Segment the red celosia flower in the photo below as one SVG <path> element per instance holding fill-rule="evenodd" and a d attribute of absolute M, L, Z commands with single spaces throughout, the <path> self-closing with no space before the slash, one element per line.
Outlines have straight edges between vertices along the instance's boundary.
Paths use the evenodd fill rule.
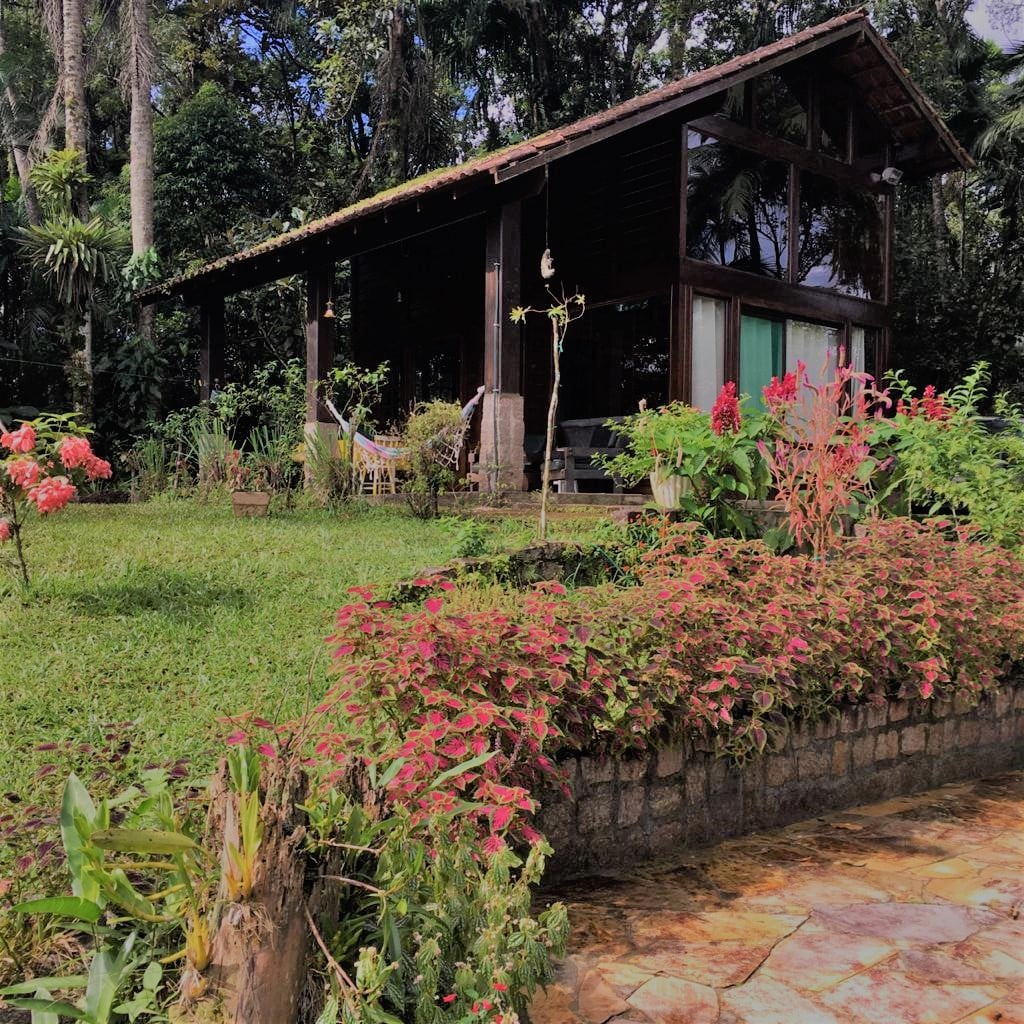
<path fill-rule="evenodd" d="M 718 436 L 726 432 L 735 433 L 739 431 L 741 423 L 739 402 L 736 393 L 736 383 L 730 381 L 723 386 L 711 412 L 711 425 L 713 430 Z"/>
<path fill-rule="evenodd" d="M 0 433 L 0 445 L 7 447 L 11 452 L 26 454 L 32 451 L 36 442 L 36 435 L 32 425 L 25 424 L 16 431 Z"/>
<path fill-rule="evenodd" d="M 6 520 L 0 520 L 0 544 L 1 544 L 9 540 L 11 536 L 11 528 L 9 522 Z"/>
<path fill-rule="evenodd" d="M 773 376 L 769 384 L 762 389 L 764 404 L 770 413 L 776 414 L 793 404 L 797 397 L 798 385 L 796 373 L 790 371 L 785 374 L 781 380 L 777 376 Z"/>
<path fill-rule="evenodd" d="M 44 480 L 29 490 L 26 498 L 35 504 L 40 514 L 46 514 L 62 509 L 74 496 L 77 489 L 64 477 L 51 477 Z"/>
<path fill-rule="evenodd" d="M 932 420 L 947 420 L 952 414 L 952 409 L 945 405 L 945 396 L 937 394 L 934 385 L 927 385 L 923 392 L 920 404 L 927 419 Z"/>
<path fill-rule="evenodd" d="M 457 999 L 457 993 L 451 993 L 442 997 L 442 1002 L 449 1004 Z"/>
<path fill-rule="evenodd" d="M 42 471 L 37 461 L 30 458 L 22 458 L 9 461 L 6 465 L 7 475 L 15 485 L 24 488 L 30 488 L 38 483 Z"/>
<path fill-rule="evenodd" d="M 58 447 L 59 456 L 64 466 L 69 470 L 85 466 L 90 459 L 94 457 L 89 441 L 81 437 L 68 436 L 63 438 Z"/>
<path fill-rule="evenodd" d="M 914 418 L 923 413 L 926 419 L 941 421 L 949 419 L 953 413 L 953 409 L 946 405 L 945 396 L 937 393 L 935 385 L 927 385 L 920 398 L 916 397 L 911 398 L 909 404 L 902 398 L 897 402 L 896 414 Z"/>

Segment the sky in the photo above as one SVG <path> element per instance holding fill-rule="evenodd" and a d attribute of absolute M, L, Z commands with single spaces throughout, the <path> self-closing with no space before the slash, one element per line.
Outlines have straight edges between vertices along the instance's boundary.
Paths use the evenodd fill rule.
<path fill-rule="evenodd" d="M 1008 32 L 992 26 L 989 20 L 988 12 L 990 5 L 988 0 L 976 0 L 968 16 L 968 20 L 974 29 L 982 36 L 993 40 L 1003 48 L 1007 48 L 1013 43 L 1021 41 L 1024 37 L 1024 17 L 1018 19 L 1017 23 Z"/>

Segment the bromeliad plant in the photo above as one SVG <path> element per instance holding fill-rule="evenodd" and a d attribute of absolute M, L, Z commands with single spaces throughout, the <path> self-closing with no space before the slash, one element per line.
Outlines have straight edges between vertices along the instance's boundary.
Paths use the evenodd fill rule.
<path fill-rule="evenodd" d="M 60 510 L 77 494 L 77 486 L 83 482 L 111 478 L 111 465 L 94 454 L 84 429 L 79 427 L 74 414 L 45 416 L 23 424 L 17 430 L 9 430 L 0 422 L 0 545 L 10 542 L 14 552 L 13 566 L 24 588 L 28 588 L 30 580 L 25 556 L 24 531 L 27 519 L 33 510 L 40 515 L 48 515 Z"/>

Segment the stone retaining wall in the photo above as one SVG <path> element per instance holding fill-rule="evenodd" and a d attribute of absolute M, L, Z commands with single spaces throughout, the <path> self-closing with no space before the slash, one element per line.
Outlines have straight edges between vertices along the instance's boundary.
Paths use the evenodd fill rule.
<path fill-rule="evenodd" d="M 605 868 L 620 867 L 690 846 L 713 843 L 734 835 L 782 825 L 828 811 L 920 791 L 948 782 L 981 776 L 1024 766 L 1024 680 L 1004 684 L 973 708 L 959 702 L 894 702 L 846 709 L 835 719 L 794 727 L 783 748 L 740 766 L 689 743 L 663 748 L 639 759 L 597 759 L 584 756 L 572 760 L 571 799 L 553 791 L 543 795 L 538 821 L 556 851 L 546 878 L 557 879 Z"/>

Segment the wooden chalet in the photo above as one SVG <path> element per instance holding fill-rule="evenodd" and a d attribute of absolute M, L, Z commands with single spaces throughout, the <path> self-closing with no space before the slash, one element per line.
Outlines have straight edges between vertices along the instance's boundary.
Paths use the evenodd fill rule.
<path fill-rule="evenodd" d="M 854 11 L 520 144 L 417 179 L 141 293 L 143 303 L 179 296 L 202 311 L 202 396 L 223 375 L 224 296 L 290 275 L 306 275 L 308 424 L 331 422 L 314 389 L 334 360 L 333 320 L 326 316 L 339 261 L 350 262 L 351 345 L 355 360 L 368 365 L 389 359 L 393 373 L 382 419 L 396 418 L 415 401 L 436 398 L 467 400 L 483 382 L 487 389 L 477 428 L 482 461 L 501 465 L 504 486 L 527 486 L 523 468 L 539 461 L 552 370 L 546 323 L 512 324 L 509 312 L 518 305 L 549 305 L 539 268 L 542 252 L 549 247 L 556 267 L 555 290 L 586 295 L 587 314 L 571 328 L 564 355 L 560 420 L 604 419 L 677 398 L 708 409 L 724 381 L 734 379 L 750 395 L 801 359 L 814 371 L 843 348 L 855 364 L 875 373 L 888 365 L 894 196 L 899 181 L 970 166 L 970 159 L 861 11 Z"/>

